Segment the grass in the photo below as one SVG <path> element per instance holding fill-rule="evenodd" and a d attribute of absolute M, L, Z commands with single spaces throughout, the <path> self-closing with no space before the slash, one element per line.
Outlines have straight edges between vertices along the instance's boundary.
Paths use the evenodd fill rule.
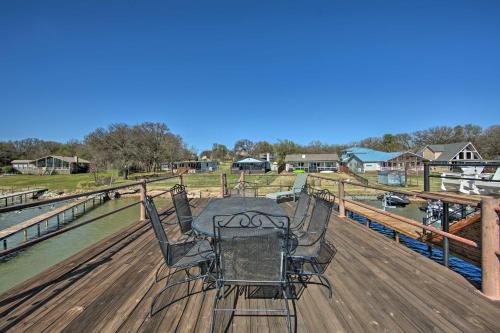
<path fill-rule="evenodd" d="M 83 191 L 97 188 L 94 181 L 94 175 L 90 173 L 81 173 L 83 174 L 47 175 L 20 175 L 4 176 L 0 177 L 0 189 L 4 191 L 18 190 L 32 188 L 47 188 L 52 191 Z M 109 171 L 98 174 L 101 177 L 113 177 L 113 184 L 116 185 L 123 184 L 130 181 L 123 180 L 123 178 L 119 178 L 116 171 Z"/>
<path fill-rule="evenodd" d="M 17 175 L 0 177 L 0 191 L 22 190 L 32 188 L 47 188 L 52 191 L 86 191 L 98 188 L 95 184 L 93 174 L 87 173 L 83 174 L 41 176 L 37 175 Z M 229 162 L 222 162 L 218 171 L 211 173 L 185 174 L 182 180 L 189 190 L 197 190 L 205 192 L 220 193 L 220 173 L 226 173 L 229 189 L 239 180 L 241 174 L 231 174 Z M 264 175 L 245 175 L 245 180 L 257 184 L 260 194 L 285 190 L 293 184 L 295 175 L 278 176 L 274 171 Z M 113 186 L 135 181 L 136 177 L 145 177 L 152 174 L 144 173 L 131 174 L 129 181 L 117 176 L 118 172 L 115 170 L 101 173 L 99 177 L 113 177 Z M 409 176 L 408 187 L 391 187 L 395 189 L 403 189 L 413 191 L 423 191 L 423 176 L 413 176 Z M 335 183 L 310 177 L 308 183 L 316 187 L 326 188 L 337 194 L 338 188 Z M 147 189 L 167 189 L 180 181 L 177 177 L 173 179 L 149 184 Z M 332 180 L 345 179 L 351 179 L 351 175 L 340 173 L 327 173 L 319 175 Z M 359 187 L 345 187 L 349 193 L 370 193 L 367 189 Z M 431 190 L 440 190 L 440 178 L 430 178 Z M 371 184 L 377 184 L 377 173 L 367 173 L 362 176 L 368 179 Z"/>

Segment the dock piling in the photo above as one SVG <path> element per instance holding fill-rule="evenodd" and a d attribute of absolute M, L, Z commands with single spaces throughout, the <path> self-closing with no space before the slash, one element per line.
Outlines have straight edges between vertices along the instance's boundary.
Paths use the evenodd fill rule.
<path fill-rule="evenodd" d="M 442 231 L 447 232 L 449 232 L 449 206 L 448 202 L 443 202 L 442 205 L 443 205 L 442 222 Z M 443 264 L 447 267 L 449 267 L 449 241 L 448 237 L 443 237 Z"/>
<path fill-rule="evenodd" d="M 344 182 L 341 180 L 340 179 L 338 183 L 339 197 L 339 217 L 344 217 L 346 216 L 345 213 L 344 190 Z"/>
<path fill-rule="evenodd" d="M 500 229 L 499 222 L 500 202 L 498 199 L 492 198 L 483 198 L 481 202 L 481 224 L 482 254 L 481 258 L 482 264 L 482 290 L 485 296 L 494 300 L 500 300 Z"/>

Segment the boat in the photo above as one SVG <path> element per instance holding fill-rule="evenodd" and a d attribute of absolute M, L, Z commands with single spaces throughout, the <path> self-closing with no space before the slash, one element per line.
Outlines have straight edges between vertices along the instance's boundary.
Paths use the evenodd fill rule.
<path fill-rule="evenodd" d="M 383 194 L 378 196 L 377 199 L 382 200 L 383 203 L 385 207 L 404 207 L 410 203 L 410 202 L 407 196 L 403 194 L 400 194 L 392 192 L 387 192 Z"/>

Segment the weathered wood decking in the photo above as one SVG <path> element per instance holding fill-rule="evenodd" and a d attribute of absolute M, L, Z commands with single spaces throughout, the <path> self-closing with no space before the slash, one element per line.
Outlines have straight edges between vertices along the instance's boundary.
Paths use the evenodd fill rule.
<path fill-rule="evenodd" d="M 333 216 L 330 224 L 327 237 L 335 245 L 337 252 L 326 272 L 334 288 L 333 299 L 328 299 L 326 289 L 310 285 L 296 302 L 297 332 L 366 332 L 370 331 L 443 332 L 500 332 L 500 305 L 486 299 L 461 276 L 430 260 L 355 222 Z M 152 317 L 148 316 L 149 305 L 156 292 L 161 289 L 163 283 L 153 284 L 154 273 L 161 260 L 159 249 L 148 224 L 138 224 L 131 227 L 102 241 L 23 283 L 0 296 L 0 331 L 56 332 L 60 331 L 73 332 L 207 332 L 214 290 L 201 294 L 199 282 L 193 286 L 192 295 L 159 312 Z M 266 316 L 237 316 L 222 323 L 227 332 L 280 332 L 285 330 L 285 318 Z M 165 294 L 159 304 L 185 296 L 187 288 L 183 286 Z M 247 300 L 239 297 L 238 306 L 259 303 L 274 307 L 275 300 Z M 207 203 L 207 199 L 196 199 L 194 203 L 199 211 Z M 178 228 L 174 225 L 167 228 L 170 234 L 175 233 Z M 284 203 L 284 207 L 291 213 L 291 203 Z"/>

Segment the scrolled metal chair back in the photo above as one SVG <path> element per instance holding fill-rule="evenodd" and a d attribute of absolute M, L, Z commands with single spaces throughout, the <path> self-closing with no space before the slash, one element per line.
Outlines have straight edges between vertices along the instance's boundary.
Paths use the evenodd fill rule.
<path fill-rule="evenodd" d="M 161 222 L 156 208 L 153 200 L 150 196 L 146 196 L 143 202 L 150 222 L 153 228 L 154 232 L 159 244 L 161 252 L 167 265 L 169 265 L 171 261 L 171 253 L 170 244 L 168 240 L 167 236 Z"/>
<path fill-rule="evenodd" d="M 176 212 L 178 222 L 182 233 L 189 233 L 192 229 L 192 222 L 193 218 L 185 186 L 179 184 L 175 184 L 170 190 L 174 207 Z"/>
<path fill-rule="evenodd" d="M 248 211 L 232 215 L 218 215 L 213 218 L 215 241 L 216 262 L 219 279 L 222 283 L 252 285 L 281 284 L 286 280 L 285 274 L 286 270 L 285 261 L 287 256 L 289 236 L 289 218 L 285 216 L 271 215 L 255 211 Z"/>

